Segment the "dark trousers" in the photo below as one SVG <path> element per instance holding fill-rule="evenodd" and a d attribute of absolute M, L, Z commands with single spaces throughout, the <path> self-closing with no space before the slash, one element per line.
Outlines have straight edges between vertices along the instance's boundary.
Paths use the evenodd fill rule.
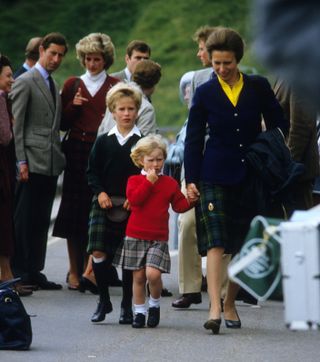
<path fill-rule="evenodd" d="M 47 176 L 33 173 L 29 173 L 29 180 L 25 183 L 19 182 L 16 189 L 14 219 L 16 240 L 15 253 L 12 262 L 15 275 L 21 276 L 24 281 L 31 281 L 43 270 L 45 262 L 48 231 L 50 224 L 51 212 L 56 190 L 58 176 Z"/>

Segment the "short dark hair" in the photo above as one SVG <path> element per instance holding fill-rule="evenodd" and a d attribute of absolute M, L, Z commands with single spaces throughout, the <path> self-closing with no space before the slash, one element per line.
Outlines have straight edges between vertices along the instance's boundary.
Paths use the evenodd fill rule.
<path fill-rule="evenodd" d="M 10 61 L 8 57 L 4 55 L 3 54 L 2 56 L 0 52 L 0 74 L 2 71 L 3 67 L 8 66 L 12 69 L 12 66 Z"/>
<path fill-rule="evenodd" d="M 230 51 L 234 52 L 237 63 L 239 63 L 243 56 L 244 50 L 244 42 L 242 38 L 238 32 L 231 28 L 219 27 L 210 35 L 206 42 L 206 47 L 210 58 L 211 58 L 212 52 L 216 50 L 219 51 Z"/>
<path fill-rule="evenodd" d="M 150 57 L 151 55 L 151 49 L 149 45 L 145 42 L 140 40 L 132 40 L 128 45 L 126 51 L 126 53 L 129 57 L 130 58 L 134 50 L 137 51 L 139 51 L 143 53 L 148 53 Z"/>
<path fill-rule="evenodd" d="M 41 45 L 44 49 L 46 49 L 50 47 L 50 44 L 54 44 L 62 46 L 66 47 L 65 48 L 65 53 L 63 54 L 66 54 L 68 50 L 68 46 L 65 36 L 60 33 L 56 32 L 52 32 L 44 36 L 42 40 Z"/>
<path fill-rule="evenodd" d="M 206 26 L 202 26 L 197 29 L 193 36 L 193 40 L 198 43 L 201 41 L 207 42 L 206 41 L 212 32 L 215 31 L 216 27 L 205 25 Z"/>
<path fill-rule="evenodd" d="M 25 52 L 26 58 L 29 59 L 36 61 L 39 59 L 39 46 L 41 45 L 42 39 L 41 37 L 35 37 L 30 39 L 26 47 Z"/>
<path fill-rule="evenodd" d="M 137 64 L 135 69 L 132 75 L 132 80 L 135 82 L 144 89 L 149 89 L 155 86 L 159 81 L 161 77 L 161 66 L 157 63 L 151 60 L 143 60 Z"/>

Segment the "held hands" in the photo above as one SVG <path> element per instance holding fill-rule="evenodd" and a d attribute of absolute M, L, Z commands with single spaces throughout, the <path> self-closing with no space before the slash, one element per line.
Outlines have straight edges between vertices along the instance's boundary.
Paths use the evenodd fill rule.
<path fill-rule="evenodd" d="M 105 192 L 101 192 L 98 196 L 98 200 L 99 206 L 103 209 L 108 209 L 112 207 L 112 203 L 110 198 L 109 197 Z"/>
<path fill-rule="evenodd" d="M 131 206 L 128 200 L 129 199 L 126 199 L 123 205 L 123 208 L 127 210 L 128 211 L 132 210 L 131 209 Z"/>
<path fill-rule="evenodd" d="M 147 177 L 146 175 L 147 180 L 151 182 L 153 185 L 158 179 L 158 175 L 157 175 L 155 170 L 154 169 L 151 169 L 147 170 Z"/>
<path fill-rule="evenodd" d="M 28 164 L 27 164 L 23 163 L 25 164 L 20 164 L 19 167 L 19 177 L 18 175 L 19 181 L 23 182 L 27 182 L 29 178 L 29 175 Z"/>
<path fill-rule="evenodd" d="M 88 99 L 83 97 L 82 98 L 81 88 L 79 87 L 77 92 L 74 97 L 73 101 L 73 105 L 77 106 L 81 106 L 83 103 L 84 102 L 88 102 Z"/>
<path fill-rule="evenodd" d="M 194 183 L 190 183 L 186 185 L 187 191 L 187 196 L 189 203 L 193 205 L 194 204 L 198 201 L 200 194 L 200 193 L 197 188 L 195 184 Z"/>

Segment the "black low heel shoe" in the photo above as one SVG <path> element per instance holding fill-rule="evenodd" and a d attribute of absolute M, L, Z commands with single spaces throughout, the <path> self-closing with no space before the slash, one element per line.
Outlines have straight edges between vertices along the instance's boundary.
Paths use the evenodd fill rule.
<path fill-rule="evenodd" d="M 215 335 L 219 334 L 221 323 L 221 319 L 210 319 L 204 324 L 204 328 L 208 330 L 212 330 L 212 333 Z"/>
<path fill-rule="evenodd" d="M 119 320 L 119 324 L 125 325 L 129 325 L 132 324 L 133 320 L 133 315 L 132 308 L 123 308 L 121 307 L 120 317 Z"/>
<path fill-rule="evenodd" d="M 92 294 L 97 295 L 98 295 L 98 290 L 97 286 L 88 279 L 84 277 L 81 277 L 79 281 L 79 285 L 78 288 L 79 292 L 84 293 L 85 293 L 86 290 L 90 291 Z"/>
<path fill-rule="evenodd" d="M 113 308 L 111 303 L 110 301 L 104 302 L 99 301 L 97 308 L 90 321 L 94 323 L 103 321 L 105 319 L 105 315 L 112 312 Z"/>
<path fill-rule="evenodd" d="M 236 314 L 238 318 L 238 320 L 226 320 L 225 318 L 225 324 L 227 328 L 238 329 L 242 328 L 241 327 L 241 321 L 237 312 L 236 310 Z"/>

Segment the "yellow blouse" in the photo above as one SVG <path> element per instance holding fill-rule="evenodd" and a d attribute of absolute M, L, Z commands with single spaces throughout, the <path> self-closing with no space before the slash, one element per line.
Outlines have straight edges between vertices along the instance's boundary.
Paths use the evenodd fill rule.
<path fill-rule="evenodd" d="M 239 96 L 243 87 L 243 76 L 241 72 L 240 75 L 240 76 L 238 81 L 232 87 L 224 81 L 217 75 L 219 82 L 223 90 L 229 99 L 233 106 L 236 106 L 239 98 Z"/>

